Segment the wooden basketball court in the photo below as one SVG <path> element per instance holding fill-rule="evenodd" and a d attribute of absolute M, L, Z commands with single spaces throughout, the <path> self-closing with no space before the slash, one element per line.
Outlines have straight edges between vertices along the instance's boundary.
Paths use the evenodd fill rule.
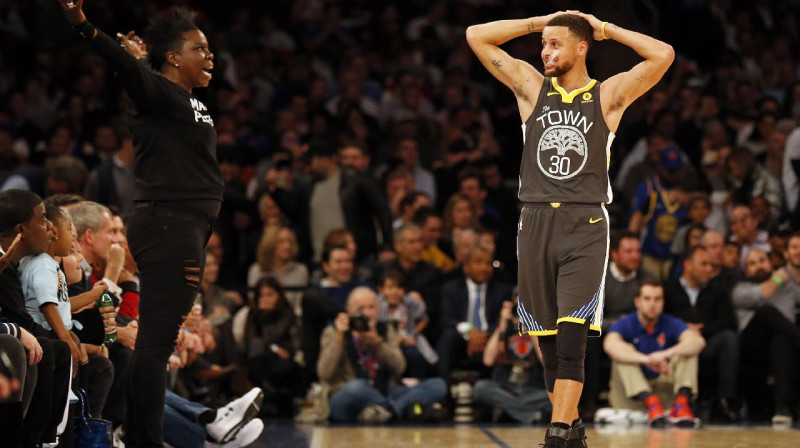
<path fill-rule="evenodd" d="M 543 439 L 544 427 L 483 426 L 417 427 L 387 426 L 357 427 L 272 425 L 268 423 L 264 433 L 259 441 L 252 447 L 287 448 L 377 448 L 381 447 L 404 448 L 410 447 L 487 448 L 537 448 Z M 587 432 L 589 448 L 703 448 L 800 447 L 800 431 L 789 429 L 778 430 L 767 427 L 727 427 L 709 426 L 697 430 L 633 428 L 590 428 Z"/>

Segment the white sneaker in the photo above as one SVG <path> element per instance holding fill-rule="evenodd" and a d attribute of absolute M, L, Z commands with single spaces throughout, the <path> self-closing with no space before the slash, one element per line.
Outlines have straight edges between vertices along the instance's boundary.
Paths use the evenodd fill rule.
<path fill-rule="evenodd" d="M 216 419 L 205 426 L 206 431 L 209 436 L 221 444 L 224 444 L 234 439 L 239 431 L 259 413 L 263 400 L 263 391 L 257 387 L 253 387 L 248 393 L 237 399 L 218 409 Z"/>
<path fill-rule="evenodd" d="M 234 438 L 226 443 L 220 444 L 207 441 L 204 444 L 204 448 L 238 448 L 245 447 L 255 442 L 264 430 L 264 424 L 261 419 L 255 418 L 242 426 Z"/>

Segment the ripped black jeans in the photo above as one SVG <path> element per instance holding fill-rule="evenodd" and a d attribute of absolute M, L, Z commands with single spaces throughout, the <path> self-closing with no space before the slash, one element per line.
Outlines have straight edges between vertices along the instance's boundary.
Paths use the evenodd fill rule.
<path fill-rule="evenodd" d="M 139 329 L 134 352 L 128 371 L 127 410 L 125 422 L 126 447 L 163 447 L 163 417 L 168 359 L 173 350 L 183 318 L 188 314 L 195 299 L 203 272 L 205 258 L 204 251 L 211 233 L 211 220 L 189 210 L 157 205 L 136 207 L 128 226 L 128 238 L 131 252 L 138 266 L 140 278 Z"/>

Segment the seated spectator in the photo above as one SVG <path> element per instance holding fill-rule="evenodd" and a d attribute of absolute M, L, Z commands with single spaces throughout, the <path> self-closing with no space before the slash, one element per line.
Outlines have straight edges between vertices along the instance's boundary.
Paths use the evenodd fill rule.
<path fill-rule="evenodd" d="M 729 297 L 735 283 L 739 280 L 741 273 L 738 267 L 738 262 L 736 269 L 732 269 L 724 265 L 725 240 L 723 235 L 715 230 L 708 230 L 700 237 L 700 244 L 705 247 L 709 258 L 709 262 L 711 270 L 709 284 L 726 291 Z M 734 259 L 738 261 L 738 253 Z"/>
<path fill-rule="evenodd" d="M 343 246 L 331 246 L 323 252 L 322 268 L 326 275 L 317 287 L 309 288 L 305 293 L 302 300 L 302 346 L 305 366 L 310 376 L 314 376 L 319 350 L 320 335 L 326 326 L 340 313 L 344 311 L 347 297 L 353 289 L 367 284 L 353 280 L 353 259 L 349 250 Z"/>
<path fill-rule="evenodd" d="M 216 284 L 218 277 L 220 264 L 215 255 L 211 251 L 206 251 L 205 256 L 205 263 L 198 293 L 198 297 L 194 304 L 201 305 L 203 314 L 213 327 L 219 327 L 229 320 L 234 309 L 235 303 L 231 292 L 227 291 Z"/>
<path fill-rule="evenodd" d="M 442 241 L 444 251 L 452 256 L 454 251 L 453 248 L 453 240 L 457 234 L 466 229 L 473 229 L 478 227 L 478 217 L 476 212 L 470 199 L 460 194 L 456 193 L 449 197 L 442 214 L 444 226 Z"/>
<path fill-rule="evenodd" d="M 663 168 L 659 175 L 645 181 L 638 186 L 632 205 L 632 214 L 627 229 L 637 235 L 642 234 L 642 267 L 653 275 L 663 281 L 667 279 L 672 265 L 672 255 L 670 250 L 678 228 L 686 222 L 687 216 L 686 206 L 689 196 L 693 189 L 691 174 L 681 170 L 683 163 L 677 148 L 669 146 L 661 154 Z"/>
<path fill-rule="evenodd" d="M 585 381 L 580 406 L 580 417 L 585 420 L 591 420 L 598 407 L 597 401 L 602 387 L 608 384 L 611 362 L 602 348 L 608 328 L 625 315 L 635 311 L 634 301 L 642 281 L 653 276 L 641 267 L 642 254 L 639 239 L 634 233 L 626 231 L 619 231 L 611 233 L 610 248 L 610 259 L 607 269 L 604 286 L 604 314 L 601 337 L 595 338 L 588 338 L 585 362 Z"/>
<path fill-rule="evenodd" d="M 734 421 L 738 419 L 738 386 L 739 344 L 737 333 L 736 318 L 730 297 L 724 289 L 709 283 L 711 270 L 708 252 L 703 246 L 696 246 L 689 249 L 683 264 L 683 272 L 679 280 L 668 283 L 664 289 L 665 306 L 664 311 L 686 322 L 689 328 L 700 332 L 708 344 L 699 355 L 700 373 L 709 372 L 716 381 L 717 389 L 713 391 L 721 418 Z"/>
<path fill-rule="evenodd" d="M 437 344 L 437 351 L 439 355 L 439 375 L 446 379 L 459 365 L 459 360 L 471 359 L 480 361 L 490 334 L 498 324 L 502 302 L 512 299 L 512 291 L 510 286 L 493 279 L 492 256 L 485 249 L 476 248 L 468 256 L 464 267 L 466 279 L 448 281 L 442 288 L 442 297 L 441 336 Z M 466 322 L 470 327 L 466 336 L 458 329 L 458 325 Z"/>
<path fill-rule="evenodd" d="M 725 242 L 723 249 L 723 266 L 730 270 L 736 270 L 740 272 L 745 271 L 741 261 L 742 246 L 738 242 L 729 240 Z"/>
<path fill-rule="evenodd" d="M 421 230 L 413 224 L 408 224 L 401 227 L 394 232 L 394 249 L 398 257 L 378 265 L 373 273 L 371 284 L 377 284 L 382 273 L 388 270 L 398 270 L 405 276 L 405 288 L 407 292 L 417 292 L 425 302 L 430 317 L 433 323 L 439 320 L 440 306 L 440 292 L 441 272 L 430 264 L 422 260 L 422 247 Z M 426 335 L 430 341 L 435 341 L 438 329 L 436 325 L 426 328 Z"/>
<path fill-rule="evenodd" d="M 657 280 L 647 280 L 642 283 L 635 301 L 637 311 L 623 317 L 611 326 L 604 342 L 604 349 L 612 360 L 612 366 L 609 401 L 613 408 L 622 409 L 647 410 L 649 423 L 654 426 L 663 425 L 667 420 L 680 426 L 696 426 L 698 422 L 690 407 L 690 400 L 697 392 L 697 356 L 705 346 L 705 342 L 699 332 L 692 330 L 681 320 L 663 313 L 664 303 L 663 288 Z M 665 412 L 662 403 L 673 402 L 669 416 Z"/>
<path fill-rule="evenodd" d="M 250 392 L 217 409 L 212 409 L 200 404 L 186 399 L 169 390 L 166 390 L 164 414 L 164 441 L 174 448 L 236 448 L 245 447 L 256 441 L 263 431 L 264 425 L 262 420 L 254 417 L 258 415 L 257 411 L 261 406 L 264 397 L 259 388 L 253 388 Z"/>
<path fill-rule="evenodd" d="M 426 193 L 419 191 L 411 191 L 402 198 L 399 203 L 399 214 L 393 222 L 393 228 L 396 229 L 405 224 L 413 224 L 413 217 L 417 210 L 423 207 L 431 207 L 431 199 Z"/>
<path fill-rule="evenodd" d="M 282 288 L 274 277 L 262 277 L 254 288 L 254 299 L 250 300 L 250 305 L 239 310 L 234 317 L 230 329 L 237 356 L 234 362 L 243 366 L 247 369 L 250 382 L 267 392 L 267 400 L 273 403 L 277 402 L 278 408 L 291 415 L 291 397 L 301 395 L 300 367 L 292 360 L 296 350 L 292 337 L 292 329 L 296 324 L 295 316 Z"/>
<path fill-rule="evenodd" d="M 768 214 L 771 218 L 767 225 L 775 225 L 783 213 L 783 193 L 781 187 L 781 182 L 761 166 L 753 153 L 743 148 L 737 148 L 731 152 L 726 161 L 730 180 L 733 184 L 732 200 L 734 204 L 750 204 L 755 197 L 763 197 L 768 207 Z"/>
<path fill-rule="evenodd" d="M 731 211 L 729 216 L 732 236 L 731 234 L 730 240 L 737 243 L 740 248 L 740 267 L 744 270 L 746 257 L 751 250 L 757 249 L 767 253 L 771 250 L 768 241 L 768 231 L 758 229 L 758 220 L 753 216 L 749 207 L 745 205 L 737 205 Z"/>
<path fill-rule="evenodd" d="M 512 302 L 506 300 L 503 304 L 497 327 L 488 341 L 483 353 L 483 363 L 488 367 L 493 367 L 492 379 L 482 379 L 477 381 L 474 387 L 474 397 L 476 404 L 488 406 L 506 413 L 514 420 L 521 423 L 528 424 L 541 421 L 543 412 L 550 412 L 552 408 L 545 386 L 541 362 L 541 355 L 536 338 L 526 334 L 520 335 L 517 329 L 517 321 Z"/>
<path fill-rule="evenodd" d="M 758 249 L 751 249 L 746 258 L 745 280 L 737 283 L 732 293 L 733 303 L 738 317 L 740 336 L 742 365 L 746 368 L 742 371 L 755 378 L 742 378 L 742 381 L 759 381 L 762 386 L 771 372 L 774 379 L 774 411 L 771 422 L 777 425 L 791 424 L 796 388 L 795 364 L 800 346 L 800 330 L 796 326 L 797 303 L 800 299 L 800 287 L 793 276 L 800 265 L 794 265 L 792 273 L 787 267 L 774 270 L 766 253 Z M 800 262 L 797 238 L 790 238 L 789 243 L 795 260 L 790 263 Z M 748 402 L 753 394 L 747 394 Z M 758 407 L 753 403 L 750 408 Z"/>
<path fill-rule="evenodd" d="M 438 246 L 439 241 L 442 236 L 443 222 L 440 214 L 433 207 L 422 207 L 414 214 L 413 223 L 420 228 L 423 245 L 422 260 L 431 264 L 443 272 L 448 272 L 455 268 L 455 264 L 452 258 L 443 252 Z"/>
<path fill-rule="evenodd" d="M 324 385 L 330 388 L 330 417 L 332 421 L 376 423 L 388 421 L 393 418 L 417 417 L 419 412 L 431 407 L 445 397 L 447 390 L 445 382 L 440 378 L 427 379 L 412 387 L 399 385 L 398 379 L 407 365 L 400 348 L 396 331 L 391 327 L 378 322 L 379 302 L 374 292 L 362 286 L 352 291 L 347 300 L 347 313 L 338 313 L 333 325 L 326 328 L 322 335 L 320 356 L 317 366 L 317 373 Z"/>
<path fill-rule="evenodd" d="M 424 302 L 417 294 L 405 294 L 404 279 L 401 273 L 397 271 L 385 271 L 378 284 L 380 307 L 378 322 L 394 325 L 407 365 L 405 376 L 416 378 L 426 378 L 429 370 L 438 360 L 438 356 L 422 333 L 429 323 Z"/>
<path fill-rule="evenodd" d="M 70 379 L 71 358 L 69 346 L 65 342 L 49 337 L 49 331 L 33 320 L 24 307 L 25 301 L 17 265 L 24 256 L 34 256 L 44 252 L 50 243 L 49 231 L 52 225 L 46 218 L 44 205 L 40 197 L 28 191 L 8 190 L 0 193 L 0 247 L 9 248 L 17 235 L 21 233 L 21 239 L 7 266 L 0 274 L 0 319 L 7 323 L 17 325 L 33 335 L 41 348 L 41 362 L 35 363 L 37 379 L 29 407 L 22 426 L 22 442 L 32 446 L 43 443 L 56 443 L 59 424 L 62 420 L 67 402 Z M 32 339 L 23 336 L 27 333 L 20 332 L 21 340 L 28 350 L 33 350 Z M 22 409 L 16 409 L 9 418 L 21 414 Z"/>
<path fill-rule="evenodd" d="M 678 228 L 671 249 L 672 254 L 676 256 L 684 254 L 688 247 L 687 242 L 687 234 L 694 225 L 704 226 L 710 214 L 711 208 L 711 203 L 707 196 L 703 195 L 695 195 L 689 199 L 687 207 L 687 213 L 688 223 Z"/>
<path fill-rule="evenodd" d="M 293 232 L 289 227 L 281 226 L 266 226 L 259 244 L 256 262 L 250 267 L 247 277 L 247 286 L 252 289 L 262 277 L 269 276 L 274 277 L 286 291 L 287 299 L 297 315 L 301 312 L 302 291 L 308 286 L 309 278 L 308 268 L 303 264 L 294 260 L 298 252 L 297 241 Z"/>
<path fill-rule="evenodd" d="M 74 245 L 71 232 L 72 223 L 67 213 L 58 207 L 45 203 L 47 216 L 52 224 L 53 239 L 46 252 L 33 256 L 27 256 L 20 261 L 20 276 L 25 296 L 25 308 L 35 321 L 51 332 L 51 337 L 62 340 L 69 345 L 73 360 L 73 374 L 77 376 L 80 386 L 85 389 L 90 401 L 90 412 L 100 418 L 114 376 L 112 363 L 107 359 L 107 353 L 101 345 L 103 341 L 82 342 L 72 330 L 73 326 L 80 328 L 81 322 L 73 319 L 73 313 L 88 306 L 92 306 L 106 289 L 105 283 L 97 282 L 92 290 L 74 297 L 69 297 L 66 278 L 54 257 L 62 257 L 70 254 Z M 106 309 L 103 318 L 111 322 L 110 328 L 115 328 L 114 322 L 115 314 L 113 309 Z"/>

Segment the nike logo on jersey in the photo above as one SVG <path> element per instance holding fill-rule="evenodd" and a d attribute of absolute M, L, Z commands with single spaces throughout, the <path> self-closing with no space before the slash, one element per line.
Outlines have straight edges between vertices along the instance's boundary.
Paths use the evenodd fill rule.
<path fill-rule="evenodd" d="M 599 218 L 590 218 L 588 223 L 593 224 L 601 221 L 605 218 L 601 217 Z"/>

